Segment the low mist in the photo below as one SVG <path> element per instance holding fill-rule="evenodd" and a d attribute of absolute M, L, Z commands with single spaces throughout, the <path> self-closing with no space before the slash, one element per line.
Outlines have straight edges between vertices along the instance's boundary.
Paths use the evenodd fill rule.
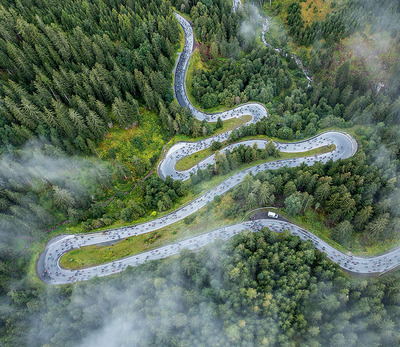
<path fill-rule="evenodd" d="M 242 47 L 245 51 L 249 49 L 254 43 L 257 37 L 261 34 L 261 30 L 263 23 L 263 19 L 258 8 L 252 4 L 246 4 L 243 8 L 245 18 L 242 22 L 240 26 L 239 33 L 240 40 L 242 43 Z"/>
<path fill-rule="evenodd" d="M 8 242 L 15 243 L 20 239 L 40 238 L 45 235 L 44 230 L 59 222 L 61 218 L 68 218 L 76 214 L 78 210 L 87 207 L 103 187 L 107 187 L 111 181 L 111 172 L 105 164 L 98 160 L 93 158 L 69 157 L 52 145 L 38 141 L 30 141 L 20 150 L 2 155 L 0 161 L 0 242 L 9 246 Z"/>

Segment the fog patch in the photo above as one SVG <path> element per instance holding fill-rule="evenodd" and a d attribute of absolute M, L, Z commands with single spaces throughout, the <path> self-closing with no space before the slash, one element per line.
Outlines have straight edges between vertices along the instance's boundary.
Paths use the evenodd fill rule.
<path fill-rule="evenodd" d="M 95 158 L 85 158 L 68 156 L 64 153 L 49 143 L 34 140 L 28 142 L 22 149 L 3 154 L 0 158 L 0 242 L 4 247 L 0 247 L 0 255 L 8 256 L 4 252 L 19 240 L 32 238 L 39 239 L 45 235 L 45 229 L 60 221 L 53 215 L 62 213 L 66 216 L 74 211 L 78 211 L 89 206 L 99 188 L 108 186 L 111 181 L 111 172 L 107 165 Z"/>
<path fill-rule="evenodd" d="M 380 2 L 368 0 L 361 3 L 368 15 L 364 20 L 368 23 L 365 29 L 365 33 L 356 33 L 350 37 L 347 47 L 354 58 L 358 59 L 375 80 L 374 90 L 377 94 L 381 89 L 386 87 L 392 73 L 390 66 L 391 62 L 398 56 L 398 44 L 396 38 L 400 33 L 400 19 L 395 8 L 397 6 L 396 2 L 386 2 L 384 7 Z"/>
<path fill-rule="evenodd" d="M 260 34 L 264 21 L 263 17 L 260 14 L 259 9 L 255 5 L 251 4 L 246 4 L 243 8 L 244 15 L 245 19 L 241 22 L 239 30 L 239 37 L 242 44 L 242 49 L 247 50 L 254 43 L 256 39 Z"/>

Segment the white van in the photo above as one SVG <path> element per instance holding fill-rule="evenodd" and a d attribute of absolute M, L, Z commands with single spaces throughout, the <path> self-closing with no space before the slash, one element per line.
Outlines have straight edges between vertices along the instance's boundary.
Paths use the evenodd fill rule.
<path fill-rule="evenodd" d="M 268 217 L 277 219 L 278 218 L 278 214 L 277 214 L 273 212 L 268 212 Z"/>

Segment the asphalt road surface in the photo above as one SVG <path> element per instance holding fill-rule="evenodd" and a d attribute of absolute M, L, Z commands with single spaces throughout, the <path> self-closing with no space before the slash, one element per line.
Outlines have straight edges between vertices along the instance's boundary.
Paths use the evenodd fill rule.
<path fill-rule="evenodd" d="M 225 193 L 241 182 L 247 174 L 255 174 L 260 171 L 277 169 L 284 166 L 296 167 L 303 163 L 310 165 L 318 161 L 325 163 L 330 160 L 347 159 L 357 152 L 357 143 L 350 135 L 341 132 L 329 131 L 309 139 L 295 143 L 273 143 L 282 152 L 295 153 L 306 151 L 326 145 L 335 144 L 335 149 L 328 153 L 292 159 L 278 160 L 251 167 L 233 175 L 220 184 L 192 202 L 169 214 L 149 222 L 134 226 L 118 228 L 104 232 L 74 235 L 59 236 L 49 242 L 37 261 L 37 270 L 39 277 L 47 284 L 63 284 L 92 279 L 96 276 L 102 277 L 123 271 L 129 266 L 135 266 L 152 260 L 159 259 L 178 254 L 183 249 L 197 250 L 218 238 L 225 240 L 244 230 L 257 231 L 265 227 L 274 232 L 290 231 L 293 235 L 297 235 L 303 240 L 311 240 L 316 248 L 326 253 L 329 258 L 350 272 L 368 274 L 388 271 L 398 266 L 400 261 L 400 248 L 383 255 L 369 258 L 355 257 L 343 254 L 309 232 L 295 225 L 282 220 L 268 219 L 261 219 L 228 226 L 158 248 L 154 250 L 121 259 L 113 262 L 80 270 L 67 270 L 60 267 L 59 262 L 61 256 L 70 250 L 90 245 L 105 244 L 157 230 L 185 218 L 205 206 L 217 196 Z M 249 103 L 219 114 L 205 114 L 195 109 L 188 100 L 184 86 L 186 69 L 193 47 L 193 33 L 190 23 L 177 14 L 175 14 L 184 29 L 186 37 L 184 52 L 180 55 L 175 72 L 175 94 L 180 104 L 190 108 L 194 116 L 200 120 L 216 121 L 218 117 L 225 119 L 251 114 L 252 118 L 250 122 L 255 122 L 264 117 L 268 117 L 268 112 L 263 105 L 256 103 Z M 208 147 L 215 141 L 224 141 L 229 137 L 229 132 L 192 143 L 179 143 L 172 147 L 160 165 L 158 172 L 164 179 L 168 174 L 175 179 L 185 180 L 197 169 L 213 163 L 214 156 L 207 157 L 192 169 L 180 172 L 175 169 L 175 164 L 179 159 Z M 267 141 L 257 140 L 241 141 L 247 146 L 256 143 L 261 148 L 265 147 Z M 231 149 L 241 143 L 230 146 L 224 150 Z"/>

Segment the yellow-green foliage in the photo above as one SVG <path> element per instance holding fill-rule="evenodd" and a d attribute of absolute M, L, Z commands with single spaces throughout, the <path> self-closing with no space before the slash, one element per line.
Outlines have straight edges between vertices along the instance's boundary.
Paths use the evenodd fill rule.
<path fill-rule="evenodd" d="M 358 32 L 340 41 L 339 49 L 334 51 L 334 55 L 330 69 L 326 73 L 334 76 L 337 70 L 345 61 L 349 60 L 351 65 L 351 70 L 360 75 L 367 75 L 374 81 L 386 84 L 391 75 L 392 70 L 391 67 L 398 61 L 400 54 L 400 46 L 392 36 L 386 31 L 372 32 L 368 25 L 366 29 L 362 34 Z"/>
<path fill-rule="evenodd" d="M 132 173 L 134 178 L 138 178 L 135 170 L 133 158 L 136 157 L 143 162 L 147 169 L 146 172 L 151 168 L 151 157 L 158 157 L 165 142 L 165 132 L 162 127 L 161 123 L 157 116 L 154 112 L 143 109 L 140 112 L 143 120 L 141 124 L 128 129 L 117 127 L 112 128 L 103 141 L 97 149 L 100 158 L 107 160 L 114 159 L 119 162 L 126 165 Z"/>
<path fill-rule="evenodd" d="M 200 151 L 183 158 L 179 160 L 176 164 L 176 169 L 180 171 L 189 169 L 201 161 L 214 153 L 211 149 L 211 147 Z M 281 153 L 280 159 L 299 157 L 312 155 L 320 153 L 325 153 L 330 151 L 336 147 L 333 145 L 329 147 L 327 146 L 319 148 L 314 149 L 306 152 L 294 153 Z M 231 144 L 226 141 L 223 144 L 223 148 Z M 275 158 L 271 157 L 271 160 L 275 160 Z M 261 160 L 261 162 L 265 162 L 267 160 Z M 268 137 L 264 139 L 269 140 Z M 254 165 L 254 163 L 251 164 Z"/>
<path fill-rule="evenodd" d="M 305 23 L 311 25 L 315 21 L 320 21 L 324 20 L 327 14 L 333 11 L 331 7 L 332 0 L 306 0 L 299 3 L 302 8 L 302 17 Z M 264 10 L 268 13 L 276 13 L 279 8 L 279 16 L 282 20 L 286 20 L 287 13 L 286 11 L 289 5 L 293 3 L 293 0 L 280 0 L 278 1 L 272 1 L 272 7 L 269 6 L 269 1 L 266 1 L 264 5 Z"/>
<path fill-rule="evenodd" d="M 304 2 L 300 2 L 302 9 L 302 17 L 305 23 L 311 25 L 315 21 L 323 21 L 327 14 L 331 12 L 331 0 L 308 0 Z"/>
<path fill-rule="evenodd" d="M 74 250 L 67 253 L 60 259 L 60 265 L 65 268 L 74 269 L 96 265 L 115 260 L 149 250 L 154 249 L 177 240 L 182 239 L 240 221 L 241 216 L 237 216 L 233 219 L 227 219 L 223 213 L 225 206 L 233 204 L 233 198 L 229 195 L 225 195 L 218 204 L 213 205 L 214 208 L 205 207 L 198 211 L 189 225 L 182 220 L 169 226 L 153 232 L 136 236 L 117 242 L 112 245 L 100 246 L 89 246 Z"/>

